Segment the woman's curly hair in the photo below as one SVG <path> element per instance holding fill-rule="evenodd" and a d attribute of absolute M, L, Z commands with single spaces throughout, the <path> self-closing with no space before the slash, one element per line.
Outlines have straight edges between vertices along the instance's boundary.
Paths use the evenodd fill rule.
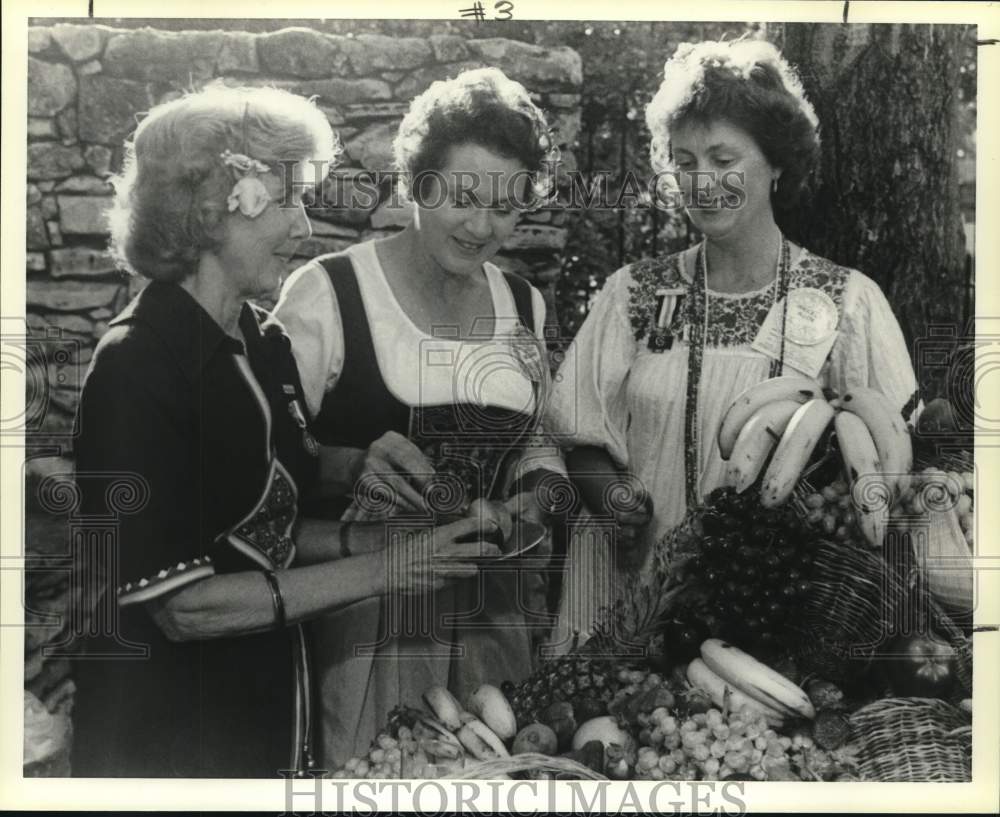
<path fill-rule="evenodd" d="M 140 123 L 131 141 L 127 142 L 123 171 L 113 180 L 117 196 L 109 215 L 112 253 L 126 270 L 156 280 L 178 282 L 193 270 L 201 253 L 217 246 L 216 228 L 227 212 L 226 201 L 234 185 L 234 175 L 220 157 L 227 149 L 262 161 L 277 173 L 282 162 L 335 162 L 341 150 L 325 114 L 311 100 L 275 88 L 234 88 L 215 83 L 202 90 L 156 106 Z"/>
<path fill-rule="evenodd" d="M 805 180 L 814 167 L 819 151 L 818 119 L 797 75 L 773 45 L 765 41 L 743 39 L 729 42 L 711 41 L 681 44 L 665 65 L 663 81 L 646 109 L 646 121 L 651 134 L 651 162 L 656 172 L 670 171 L 672 163 L 670 133 L 680 125 L 725 120 L 750 133 L 770 165 L 783 170 L 771 200 L 776 207 L 787 208 L 794 204 Z"/>
<path fill-rule="evenodd" d="M 449 149 L 457 145 L 474 144 L 486 148 L 505 158 L 520 161 L 531 175 L 535 196 L 547 195 L 558 152 L 544 114 L 521 84 L 510 79 L 496 67 L 466 70 L 453 79 L 435 82 L 414 100 L 402 121 L 393 145 L 396 168 L 400 171 L 403 190 L 419 203 L 425 194 L 423 187 L 433 171 L 440 171 L 446 163 Z"/>

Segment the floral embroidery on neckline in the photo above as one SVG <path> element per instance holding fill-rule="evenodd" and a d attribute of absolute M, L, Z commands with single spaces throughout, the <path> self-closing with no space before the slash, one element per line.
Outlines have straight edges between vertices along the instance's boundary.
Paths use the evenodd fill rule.
<path fill-rule="evenodd" d="M 760 290 L 737 294 L 717 293 L 708 289 L 708 330 L 705 344 L 710 347 L 748 346 L 752 342 L 773 304 L 773 286 L 769 284 Z M 682 252 L 660 259 L 644 259 L 627 267 L 631 280 L 628 286 L 628 315 L 636 342 L 642 341 L 656 325 L 658 302 L 657 293 L 664 289 L 687 289 L 689 282 L 682 275 L 680 265 Z M 844 292 L 851 270 L 803 250 L 790 272 L 789 288 L 812 287 L 829 294 L 841 312 Z M 684 316 L 678 309 L 668 329 L 676 336 L 682 335 Z"/>

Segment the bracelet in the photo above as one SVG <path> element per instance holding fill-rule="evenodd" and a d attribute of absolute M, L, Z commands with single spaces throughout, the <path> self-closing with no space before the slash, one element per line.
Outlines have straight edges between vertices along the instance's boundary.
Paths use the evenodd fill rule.
<path fill-rule="evenodd" d="M 287 626 L 287 620 L 284 602 L 276 575 L 274 571 L 268 570 L 263 572 L 271 593 L 274 612 L 274 629 L 279 630 L 284 630 Z"/>
<path fill-rule="evenodd" d="M 513 482 L 509 493 L 511 497 L 523 493 L 537 494 L 538 486 L 547 480 L 553 480 L 554 484 L 549 486 L 549 493 L 564 494 L 568 497 L 573 497 L 574 490 L 568 477 L 560 472 L 543 467 L 531 470 Z M 557 513 L 558 503 L 541 508 L 548 518 L 552 519 L 567 515 L 573 507 L 565 507 L 562 513 Z"/>
<path fill-rule="evenodd" d="M 339 534 L 340 554 L 341 558 L 348 558 L 352 556 L 352 552 L 348 544 L 348 536 L 349 530 L 353 524 L 352 522 L 345 522 L 340 526 Z"/>

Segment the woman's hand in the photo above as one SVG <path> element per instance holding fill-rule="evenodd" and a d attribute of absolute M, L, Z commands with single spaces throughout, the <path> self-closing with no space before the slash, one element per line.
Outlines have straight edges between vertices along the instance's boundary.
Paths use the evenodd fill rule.
<path fill-rule="evenodd" d="M 637 542 L 652 519 L 653 511 L 653 501 L 638 477 L 618 468 L 604 449 L 592 446 L 580 446 L 567 453 L 566 460 L 571 479 L 577 486 L 588 508 L 596 515 L 610 517 L 618 524 L 620 542 L 628 548 Z"/>
<path fill-rule="evenodd" d="M 513 518 L 547 526 L 550 522 L 548 514 L 540 505 L 536 490 L 520 492 L 512 496 L 503 503 Z"/>
<path fill-rule="evenodd" d="M 470 578 L 477 576 L 479 567 L 467 560 L 471 558 L 501 556 L 501 551 L 497 546 L 481 541 L 483 522 L 480 518 L 469 517 L 440 527 L 415 529 L 385 549 L 385 593 L 422 593 L 441 589 L 453 579 Z"/>
<path fill-rule="evenodd" d="M 359 459 L 354 475 L 354 491 L 356 496 L 368 496 L 376 505 L 385 506 L 388 498 L 394 507 L 404 510 L 426 512 L 427 508 L 422 493 L 434 471 L 433 465 L 421 451 L 408 438 L 394 431 L 389 431 L 372 443 Z"/>
<path fill-rule="evenodd" d="M 634 545 L 651 521 L 653 513 L 653 499 L 633 475 L 625 475 L 617 482 L 613 481 L 608 484 L 605 493 L 606 497 L 605 506 L 618 525 L 620 540 L 627 546 Z"/>

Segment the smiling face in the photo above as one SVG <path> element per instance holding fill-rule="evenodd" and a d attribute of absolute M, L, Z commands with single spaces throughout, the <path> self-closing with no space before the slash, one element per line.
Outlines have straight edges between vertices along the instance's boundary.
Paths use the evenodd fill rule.
<path fill-rule="evenodd" d="M 300 242 L 310 236 L 312 231 L 303 203 L 303 195 L 307 195 L 311 189 L 307 182 L 313 182 L 313 166 L 296 163 L 292 177 L 294 184 L 284 185 L 281 176 L 274 173 L 264 174 L 261 178 L 271 198 L 264 210 L 252 219 L 237 211 L 228 213 L 223 221 L 224 236 L 215 253 L 226 275 L 229 284 L 242 298 L 253 298 L 273 294 L 280 284 L 289 262 Z"/>
<path fill-rule="evenodd" d="M 716 239 L 738 236 L 749 230 L 759 229 L 773 219 L 770 187 L 781 172 L 769 163 L 753 138 L 748 132 L 723 120 L 717 120 L 704 124 L 695 122 L 680 124 L 671 132 L 670 141 L 674 165 L 679 174 L 679 181 L 688 202 L 695 204 L 686 210 L 694 225 L 708 237 Z M 737 189 L 742 189 L 742 203 L 737 207 L 717 206 L 719 199 L 732 198 Z M 698 206 L 711 202 L 716 206 Z"/>
<path fill-rule="evenodd" d="M 502 244 L 514 232 L 520 212 L 516 204 L 525 202 L 528 189 L 527 170 L 520 161 L 503 157 L 475 143 L 450 147 L 443 167 L 428 179 L 420 205 L 416 209 L 415 225 L 420 246 L 425 254 L 440 270 L 453 275 L 467 275 L 475 273 L 498 252 Z"/>

